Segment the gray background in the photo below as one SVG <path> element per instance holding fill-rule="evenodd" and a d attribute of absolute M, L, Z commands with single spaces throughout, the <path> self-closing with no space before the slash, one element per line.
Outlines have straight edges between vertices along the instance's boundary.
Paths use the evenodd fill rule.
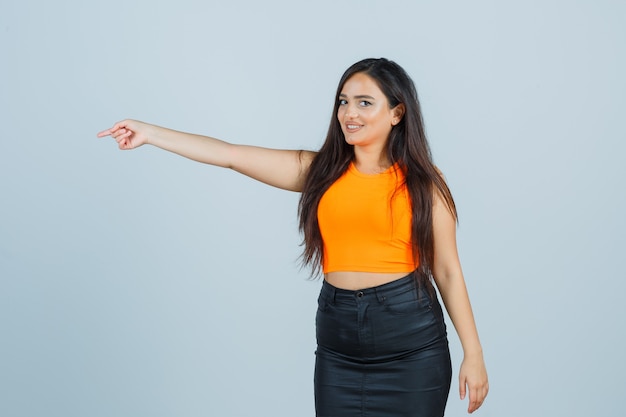
<path fill-rule="evenodd" d="M 272 147 L 317 149 L 328 125 L 337 80 L 349 64 L 366 57 L 388 56 L 406 68 L 418 86 L 435 161 L 447 176 L 460 210 L 459 247 L 489 370 L 491 393 L 478 416 L 621 416 L 626 385 L 624 275 L 621 256 L 625 246 L 624 146 L 626 4 L 622 1 L 312 1 L 171 1 L 52 2 L 3 0 L 0 4 L 0 122 L 0 416 L 313 416 L 312 376 L 316 297 L 320 284 L 298 268 L 297 194 L 274 189 L 224 169 L 201 165 L 150 147 L 121 153 L 111 139 L 96 140 L 95 133 L 129 117 L 238 142 Z M 464 415 L 468 403 L 459 401 L 455 373 L 447 415 Z M 456 335 L 449 329 L 455 372 L 463 355 Z"/>

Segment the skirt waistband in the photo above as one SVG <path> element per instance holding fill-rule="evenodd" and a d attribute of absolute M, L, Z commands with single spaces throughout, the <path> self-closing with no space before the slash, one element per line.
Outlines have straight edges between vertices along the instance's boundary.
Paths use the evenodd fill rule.
<path fill-rule="evenodd" d="M 321 295 L 327 299 L 337 302 L 343 301 L 348 302 L 356 300 L 376 299 L 381 302 L 390 297 L 409 291 L 417 290 L 417 283 L 413 273 L 409 273 L 408 275 L 387 283 L 378 286 L 357 290 L 350 290 L 338 288 L 330 284 L 324 280 L 321 290 Z M 428 292 L 424 290 L 423 295 L 428 297 Z M 423 291 L 420 289 L 420 293 Z"/>

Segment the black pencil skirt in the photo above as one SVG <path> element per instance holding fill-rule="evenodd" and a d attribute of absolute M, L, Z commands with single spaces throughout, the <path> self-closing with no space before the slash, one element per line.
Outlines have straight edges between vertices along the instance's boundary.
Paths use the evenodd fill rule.
<path fill-rule="evenodd" d="M 317 344 L 314 382 L 316 417 L 436 417 L 443 416 L 449 392 L 452 372 L 446 332 L 441 306 L 436 296 L 431 297 L 426 290 L 417 287 L 413 277 L 410 275 L 387 284 L 358 291 L 342 290 L 324 282 L 319 296 L 316 323 Z"/>

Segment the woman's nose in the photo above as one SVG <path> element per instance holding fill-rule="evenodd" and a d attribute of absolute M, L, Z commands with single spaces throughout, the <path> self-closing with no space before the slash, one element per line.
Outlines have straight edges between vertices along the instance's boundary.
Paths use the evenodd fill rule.
<path fill-rule="evenodd" d="M 346 113 L 345 114 L 347 118 L 356 118 L 358 114 L 355 106 L 348 104 L 346 109 Z"/>

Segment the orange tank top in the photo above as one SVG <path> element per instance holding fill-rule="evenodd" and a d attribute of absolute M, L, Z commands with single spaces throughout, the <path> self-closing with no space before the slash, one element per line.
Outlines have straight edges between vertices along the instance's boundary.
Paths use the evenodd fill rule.
<path fill-rule="evenodd" d="M 412 256 L 411 235 L 411 210 L 410 199 L 404 181 L 404 175 L 396 164 L 381 174 L 370 175 L 359 172 L 352 162 L 346 171 L 323 195 L 318 206 L 318 222 L 323 242 L 323 273 L 343 271 L 385 273 L 412 272 L 417 266 Z"/>

